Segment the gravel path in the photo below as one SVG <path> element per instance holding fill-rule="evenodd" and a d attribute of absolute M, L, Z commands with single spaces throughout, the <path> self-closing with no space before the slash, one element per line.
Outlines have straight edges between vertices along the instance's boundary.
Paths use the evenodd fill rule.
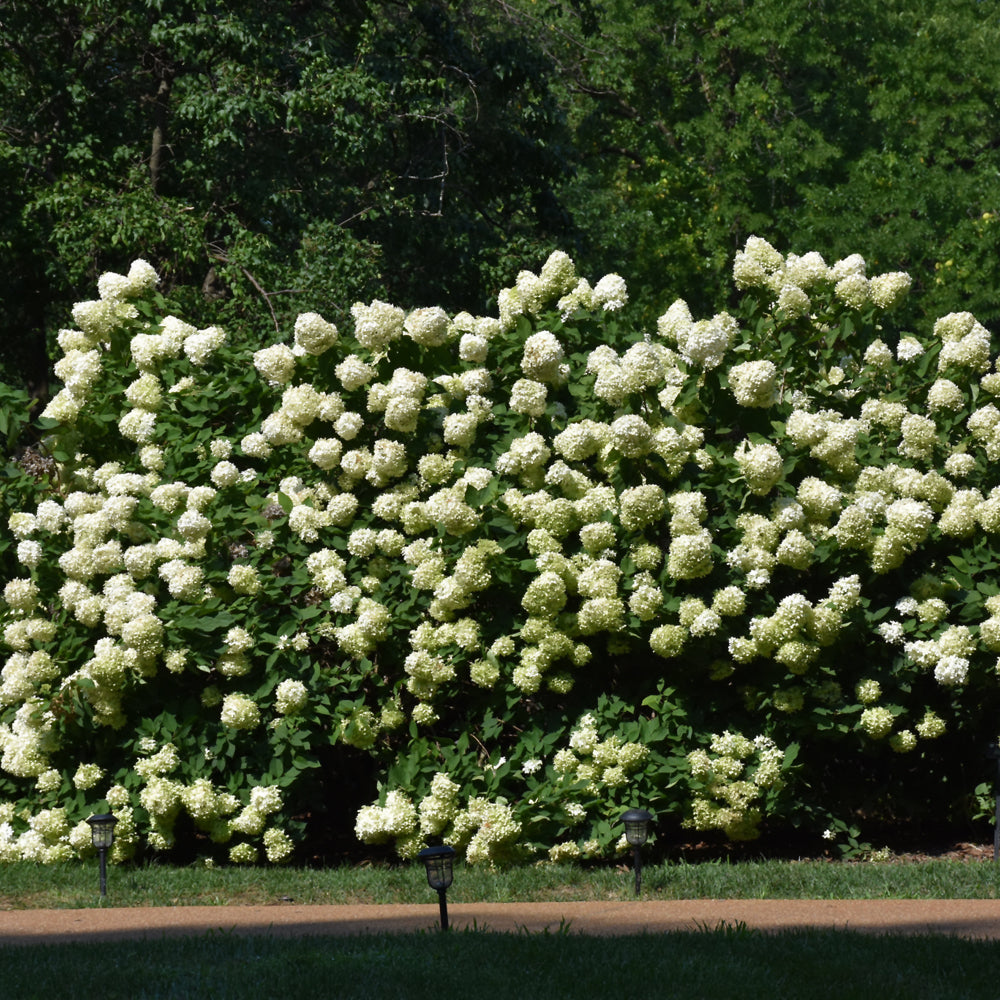
<path fill-rule="evenodd" d="M 947 900 L 718 900 L 510 903 L 473 903 L 449 905 L 449 921 L 453 930 L 557 932 L 566 928 L 576 934 L 609 935 L 711 930 L 724 923 L 770 932 L 813 927 L 883 934 L 941 934 L 982 939 L 1000 939 L 1000 900 Z M 237 907 L 201 906 L 64 909 L 56 910 L 9 910 L 0 912 L 0 945 L 172 937 L 216 931 L 284 936 L 392 933 L 436 928 L 440 911 L 436 904 L 339 906 L 282 904 Z"/>

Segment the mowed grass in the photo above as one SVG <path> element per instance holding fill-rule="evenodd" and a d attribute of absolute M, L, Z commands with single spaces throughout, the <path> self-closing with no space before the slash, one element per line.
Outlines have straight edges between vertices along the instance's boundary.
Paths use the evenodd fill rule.
<path fill-rule="evenodd" d="M 4 865 L 0 882 L 0 909 L 212 905 L 241 905 L 292 902 L 303 904 L 424 903 L 436 901 L 420 864 L 348 866 L 327 869 L 266 867 L 258 868 L 149 865 L 110 867 L 107 874 L 108 895 L 102 902 L 98 894 L 97 861 L 50 866 L 23 863 Z M 885 862 L 761 861 L 683 863 L 645 866 L 642 875 L 642 899 L 749 898 L 879 899 L 884 898 L 1000 898 L 1000 866 L 988 861 L 929 860 L 918 863 Z M 634 899 L 634 874 L 628 865 L 582 866 L 546 864 L 493 871 L 459 863 L 447 898 L 454 902 L 580 901 Z"/>
<path fill-rule="evenodd" d="M 0 947 L 0 968 L 6 996 L 45 1000 L 100 996 L 105 1000 L 150 1000 L 154 998 L 232 1000 L 270 996 L 435 1000 L 445 998 L 486 996 L 493 1000 L 582 1000 L 633 995 L 663 998 L 759 998 L 863 1000 L 997 998 L 1000 943 L 930 937 L 876 937 L 847 932 L 807 931 L 766 935 L 738 926 L 722 926 L 700 932 L 650 936 L 587 938 L 569 933 L 495 934 L 485 930 L 293 940 L 214 933 L 192 938 L 137 942 Z"/>
<path fill-rule="evenodd" d="M 632 993 L 667 998 L 827 998 L 869 1000 L 999 997 L 1000 942 L 925 936 L 874 936 L 845 931 L 808 930 L 767 934 L 730 923 L 686 933 L 591 938 L 575 934 L 571 925 L 541 933 L 494 933 L 486 926 L 461 931 L 298 938 L 216 931 L 185 937 L 134 941 L 0 946 L 0 976 L 5 996 L 61 1000 L 98 995 L 111 1000 L 300 996 L 392 1000 L 486 995 L 492 1000 L 588 1000 Z M 3 869 L 0 909 L 45 907 L 232 905 L 286 901 L 307 904 L 436 902 L 420 865 L 342 867 L 329 869 L 172 867 L 161 865 L 111 867 L 108 873 L 108 897 L 99 899 L 97 863 L 54 866 L 6 865 Z M 642 898 L 996 898 L 1000 889 L 1000 865 L 944 860 L 913 863 L 746 862 L 651 865 L 644 869 Z M 633 898 L 633 873 L 628 866 L 539 865 L 493 872 L 457 865 L 450 901 L 612 900 Z"/>

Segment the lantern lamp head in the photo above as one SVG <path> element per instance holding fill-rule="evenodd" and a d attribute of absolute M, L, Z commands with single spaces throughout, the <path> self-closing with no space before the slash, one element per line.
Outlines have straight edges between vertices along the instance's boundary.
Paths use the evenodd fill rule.
<path fill-rule="evenodd" d="M 100 850 L 110 848 L 114 842 L 114 828 L 118 820 L 113 814 L 108 813 L 90 816 L 86 821 L 91 825 L 93 846 Z"/>
<path fill-rule="evenodd" d="M 447 889 L 452 883 L 453 877 L 453 861 L 456 851 L 451 847 L 446 845 L 424 848 L 418 855 L 425 865 L 428 883 L 431 888 L 439 891 Z"/>
<path fill-rule="evenodd" d="M 648 825 L 653 819 L 652 814 L 645 810 L 630 809 L 622 817 L 625 828 L 626 841 L 633 847 L 641 846 L 646 842 L 648 835 Z"/>

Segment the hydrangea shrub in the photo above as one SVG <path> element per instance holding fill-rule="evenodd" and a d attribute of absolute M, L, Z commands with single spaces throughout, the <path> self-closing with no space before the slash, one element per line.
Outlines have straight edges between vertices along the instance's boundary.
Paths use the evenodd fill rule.
<path fill-rule="evenodd" d="M 119 816 L 115 858 L 174 847 L 181 836 L 236 862 L 285 861 L 308 833 L 331 764 L 364 757 L 377 777 L 352 822 L 362 843 L 389 843 L 405 858 L 439 837 L 474 862 L 603 856 L 621 847 L 620 811 L 639 804 L 680 825 L 752 839 L 770 818 L 822 831 L 859 809 L 855 768 L 890 769 L 904 757 L 915 788 L 955 760 L 947 740 L 970 743 L 994 732 L 1000 613 L 993 538 L 1000 530 L 1000 489 L 990 468 L 1000 454 L 1000 384 L 987 331 L 967 312 L 942 317 L 928 331 L 895 330 L 891 312 L 911 287 L 905 273 L 870 275 L 860 255 L 828 265 L 819 254 L 785 255 L 754 237 L 733 261 L 739 307 L 699 320 L 677 299 L 651 331 L 630 327 L 626 282 L 612 274 L 591 285 L 560 252 L 498 294 L 496 316 L 358 302 L 344 331 L 315 313 L 301 314 L 287 340 L 253 347 L 217 327 L 199 330 L 161 310 L 155 270 L 138 260 L 126 275 L 107 274 L 59 336 L 58 391 L 42 416 L 53 472 L 38 475 L 5 526 L 19 572 L 3 586 L 0 692 L 0 859 L 60 860 L 88 850 L 87 814 L 105 804 Z"/>

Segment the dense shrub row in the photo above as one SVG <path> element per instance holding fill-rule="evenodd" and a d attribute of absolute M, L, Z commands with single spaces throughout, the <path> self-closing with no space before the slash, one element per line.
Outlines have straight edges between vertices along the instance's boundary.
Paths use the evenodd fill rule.
<path fill-rule="evenodd" d="M 888 809 L 972 815 L 984 740 L 994 733 L 1000 621 L 994 538 L 1000 530 L 998 375 L 987 331 L 967 312 L 943 316 L 931 330 L 896 330 L 891 313 L 911 284 L 902 272 L 870 276 L 860 255 L 828 264 L 816 253 L 784 256 L 757 237 L 733 261 L 739 309 L 699 319 L 678 299 L 651 329 L 632 329 L 625 281 L 612 274 L 591 285 L 561 252 L 499 294 L 496 317 L 356 303 L 350 331 L 305 313 L 288 339 L 262 348 L 162 313 L 154 269 L 138 260 L 127 275 L 106 274 L 59 336 L 61 385 L 41 419 L 50 466 L 9 479 L 6 553 L 20 568 L 3 589 L 3 640 L 7 648 L 0 686 L 0 859 L 58 860 L 87 849 L 87 814 L 108 805 L 119 817 L 116 857 L 181 846 L 239 861 L 283 860 L 335 810 L 365 759 L 373 776 L 353 823 L 363 843 L 392 842 L 404 858 L 438 837 L 485 863 L 526 856 L 600 857 L 620 846 L 618 816 L 628 805 L 645 805 L 665 820 L 748 840 L 769 820 L 836 837 L 889 792 Z"/>

